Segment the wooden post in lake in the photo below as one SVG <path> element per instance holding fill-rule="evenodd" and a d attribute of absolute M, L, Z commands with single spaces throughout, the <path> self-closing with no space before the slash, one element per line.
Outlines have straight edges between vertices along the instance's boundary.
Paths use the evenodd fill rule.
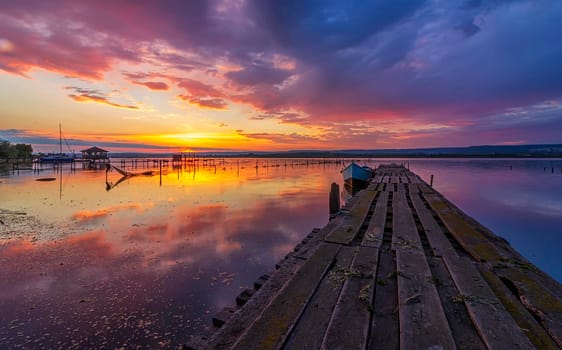
<path fill-rule="evenodd" d="M 433 187 L 433 184 L 434 176 L 435 175 L 431 174 L 430 179 L 430 187 Z"/>
<path fill-rule="evenodd" d="M 329 197 L 329 208 L 330 218 L 331 220 L 333 216 L 339 212 L 340 208 L 340 194 L 339 185 L 336 183 L 332 183 L 331 186 Z"/>
<path fill-rule="evenodd" d="M 159 178 L 160 176 L 159 183 L 161 187 L 162 184 L 162 160 L 159 160 Z"/>

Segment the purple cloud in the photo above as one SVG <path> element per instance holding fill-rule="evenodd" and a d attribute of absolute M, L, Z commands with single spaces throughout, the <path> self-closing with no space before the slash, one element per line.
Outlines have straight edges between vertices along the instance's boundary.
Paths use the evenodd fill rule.
<path fill-rule="evenodd" d="M 251 119 L 274 119 L 332 132 L 342 125 L 373 125 L 369 132 L 377 136 L 403 133 L 401 144 L 407 145 L 406 139 L 430 144 L 442 142 L 443 132 L 474 136 L 472 144 L 485 140 L 523 139 L 536 142 L 550 137 L 550 127 L 559 125 L 562 116 L 558 107 L 543 121 L 544 112 L 534 111 L 533 106 L 562 99 L 562 2 L 555 0 L 539 0 L 436 2 L 422 0 L 386 1 L 359 1 L 313 0 L 295 1 L 249 0 L 244 2 L 210 1 L 131 1 L 109 2 L 60 0 L 56 1 L 13 1 L 0 4 L 0 70 L 29 77 L 32 69 L 39 68 L 70 76 L 100 80 L 120 62 L 150 64 L 163 70 L 157 74 L 123 75 L 132 83 L 163 91 L 175 88 L 182 90 L 181 98 L 201 107 L 223 109 L 230 103 L 243 103 L 256 109 Z M 103 102 L 100 95 L 84 92 L 73 94 L 73 99 Z M 395 121 L 403 123 L 404 128 L 384 131 L 376 126 Z M 527 125 L 518 116 L 509 114 L 515 107 L 529 111 Z M 343 127 L 340 136 L 351 139 L 355 131 Z M 420 129 L 423 124 L 441 126 Z"/>

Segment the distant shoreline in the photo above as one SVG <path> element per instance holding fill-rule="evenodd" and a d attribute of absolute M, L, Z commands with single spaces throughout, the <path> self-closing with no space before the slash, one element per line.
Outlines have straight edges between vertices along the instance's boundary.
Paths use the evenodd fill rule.
<path fill-rule="evenodd" d="M 317 159 L 321 158 L 330 159 L 351 159 L 362 158 L 385 159 L 401 158 L 420 159 L 465 158 L 509 159 L 537 159 L 544 158 L 553 159 L 562 158 L 562 154 L 551 155 L 545 154 L 528 155 L 512 154 L 492 155 L 486 154 L 466 155 L 450 154 L 428 155 L 396 154 L 324 154 L 320 153 L 314 154 L 287 153 L 271 154 L 257 154 L 253 153 L 232 155 L 230 154 L 200 154 L 186 156 L 186 158 L 196 157 L 194 158 L 236 158 L 240 159 L 245 158 L 276 159 L 284 158 L 285 159 Z M 145 154 L 141 153 L 135 154 L 117 154 L 110 154 L 110 159 L 137 158 L 172 158 L 175 154 Z"/>
<path fill-rule="evenodd" d="M 494 158 L 562 158 L 562 144 L 539 144 L 537 145 L 497 146 L 484 145 L 479 146 L 400 149 L 381 149 L 329 150 L 306 150 L 278 151 L 234 151 L 202 152 L 182 153 L 187 157 L 232 158 Z M 113 152 L 109 155 L 114 158 L 127 157 L 160 157 L 177 155 L 180 153 L 163 153 L 157 154 L 118 152 Z"/>

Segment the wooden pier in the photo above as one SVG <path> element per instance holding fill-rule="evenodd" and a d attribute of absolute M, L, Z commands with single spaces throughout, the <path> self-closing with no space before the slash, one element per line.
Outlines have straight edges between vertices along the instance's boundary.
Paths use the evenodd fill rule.
<path fill-rule="evenodd" d="M 281 261 L 269 278 L 265 277 L 252 289 L 241 294 L 238 309 L 229 309 L 215 317 L 214 323 L 221 326 L 207 340 L 195 339 L 185 348 L 208 349 L 558 349 L 562 346 L 562 286 L 526 260 L 505 241 L 462 212 L 417 176 L 403 167 L 390 165 L 377 168 L 373 182 L 356 196 L 326 227 L 314 230 Z"/>

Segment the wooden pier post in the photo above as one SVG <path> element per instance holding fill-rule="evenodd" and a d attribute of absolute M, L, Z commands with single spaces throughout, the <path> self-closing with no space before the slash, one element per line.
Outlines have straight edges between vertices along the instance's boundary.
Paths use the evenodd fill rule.
<path fill-rule="evenodd" d="M 433 184 L 434 176 L 435 175 L 431 174 L 430 179 L 430 187 L 433 187 Z"/>
<path fill-rule="evenodd" d="M 340 208 L 340 194 L 339 185 L 336 183 L 332 183 L 331 185 L 329 197 L 329 208 L 330 218 L 331 220 L 333 216 L 339 212 Z"/>
<path fill-rule="evenodd" d="M 159 183 L 161 187 L 162 184 L 162 160 L 159 160 L 159 178 L 160 176 Z"/>

